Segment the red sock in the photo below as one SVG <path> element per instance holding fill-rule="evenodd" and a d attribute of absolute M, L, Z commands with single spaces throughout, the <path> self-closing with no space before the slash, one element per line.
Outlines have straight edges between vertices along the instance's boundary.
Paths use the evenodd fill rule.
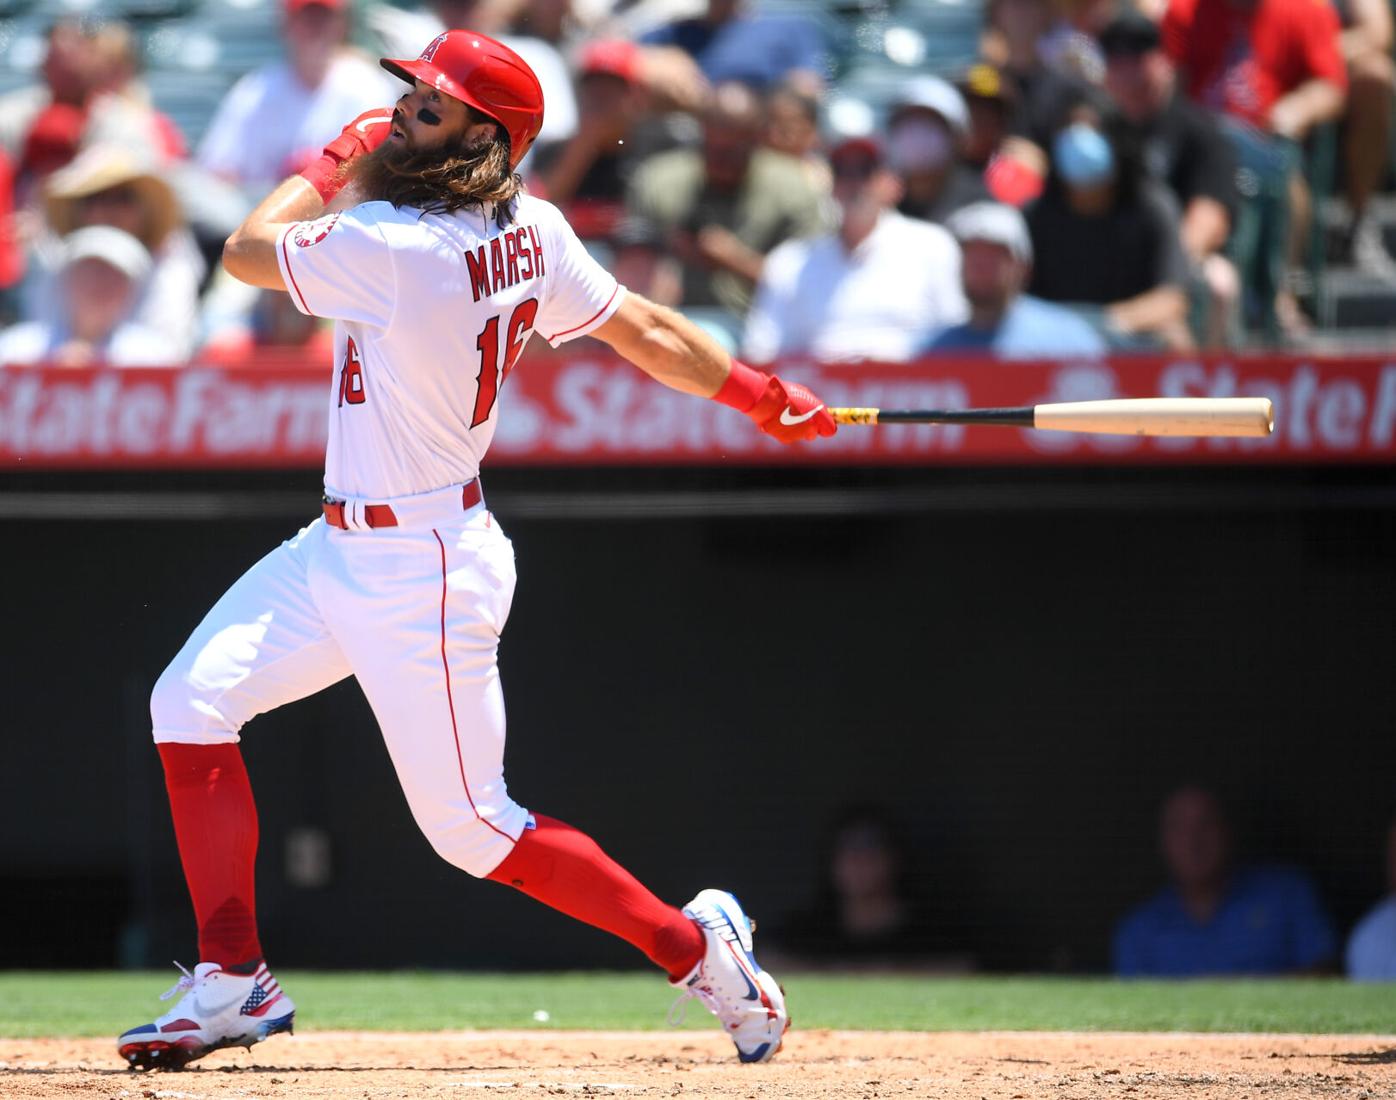
<path fill-rule="evenodd" d="M 255 919 L 255 860 L 258 841 L 258 822 L 252 790 L 238 744 L 196 745 L 166 742 L 159 745 L 179 850 L 199 929 L 200 961 L 215 962 L 230 970 L 251 972 L 263 956 Z"/>
<path fill-rule="evenodd" d="M 589 836 L 556 819 L 534 814 L 537 829 L 526 829 L 513 850 L 488 878 L 515 887 L 539 901 L 574 918 L 617 935 L 643 952 L 675 981 L 683 977 L 698 963 L 704 952 L 705 940 L 697 925 L 676 908 L 661 901 L 605 853 Z"/>

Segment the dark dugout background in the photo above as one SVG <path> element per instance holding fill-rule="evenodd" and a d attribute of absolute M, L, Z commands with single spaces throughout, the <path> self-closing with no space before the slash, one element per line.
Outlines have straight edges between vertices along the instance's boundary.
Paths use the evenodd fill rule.
<path fill-rule="evenodd" d="M 1307 867 L 1343 931 L 1383 892 L 1383 834 L 1396 809 L 1396 499 L 1389 470 L 1203 470 L 487 471 L 486 497 L 514 540 L 521 579 L 501 658 L 510 717 L 510 787 L 523 804 L 583 826 L 661 895 L 680 903 L 702 885 L 728 886 L 768 925 L 813 898 L 827 821 L 847 803 L 878 802 L 905 821 L 915 876 L 945 939 L 992 969 L 1104 969 L 1113 922 L 1161 882 L 1153 828 L 1159 797 L 1183 779 L 1214 784 L 1232 810 L 1244 854 Z M 316 512 L 317 475 L 35 475 L 2 479 L 4 799 L 0 799 L 0 966 L 158 965 L 194 957 L 194 937 L 145 707 L 150 684 L 207 607 L 241 571 Z M 640 964 L 633 950 L 442 863 L 415 830 L 364 700 L 352 682 L 252 723 L 243 738 L 263 820 L 259 889 L 265 946 L 280 966 L 575 967 Z"/>

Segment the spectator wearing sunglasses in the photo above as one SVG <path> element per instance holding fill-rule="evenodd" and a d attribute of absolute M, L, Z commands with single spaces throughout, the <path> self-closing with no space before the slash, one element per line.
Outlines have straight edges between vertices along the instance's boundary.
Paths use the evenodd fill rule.
<path fill-rule="evenodd" d="M 746 358 L 765 363 L 784 356 L 807 355 L 823 361 L 908 361 L 943 328 L 961 322 L 968 313 L 960 281 L 960 249 L 945 228 L 901 215 L 896 208 L 903 195 L 902 181 L 888 164 L 882 145 L 869 136 L 844 140 L 832 149 L 833 194 L 840 214 L 838 231 L 818 237 L 790 240 L 777 247 L 767 258 L 741 345 Z"/>

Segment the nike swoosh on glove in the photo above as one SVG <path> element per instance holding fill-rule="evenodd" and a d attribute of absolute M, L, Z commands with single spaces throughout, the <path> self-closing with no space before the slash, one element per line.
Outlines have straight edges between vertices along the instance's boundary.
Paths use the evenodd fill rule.
<path fill-rule="evenodd" d="M 762 431 L 783 443 L 790 444 L 836 434 L 837 426 L 823 402 L 806 387 L 797 383 L 786 383 L 773 375 L 755 405 L 746 413 Z"/>

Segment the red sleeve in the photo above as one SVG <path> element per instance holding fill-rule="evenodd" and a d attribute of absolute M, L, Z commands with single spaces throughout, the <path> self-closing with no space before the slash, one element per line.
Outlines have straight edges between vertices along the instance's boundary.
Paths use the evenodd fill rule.
<path fill-rule="evenodd" d="M 1340 25 L 1337 11 L 1329 0 L 1296 0 L 1301 11 L 1299 31 L 1302 71 L 1300 81 L 1319 78 L 1329 81 L 1344 89 L 1348 86 L 1347 68 L 1340 49 Z"/>
<path fill-rule="evenodd" d="M 1188 59 L 1188 42 L 1195 14 L 1196 0 L 1171 0 L 1160 26 L 1162 41 L 1165 50 L 1176 65 L 1184 66 Z"/>

